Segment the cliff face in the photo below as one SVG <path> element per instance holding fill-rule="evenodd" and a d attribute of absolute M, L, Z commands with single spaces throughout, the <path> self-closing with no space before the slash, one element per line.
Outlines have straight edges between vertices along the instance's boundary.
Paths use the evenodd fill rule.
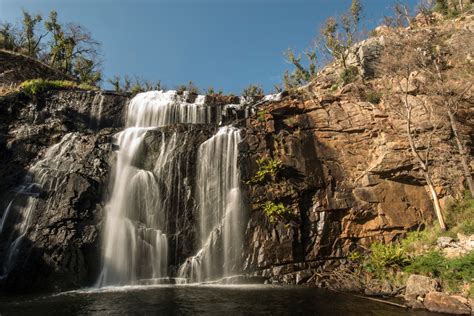
<path fill-rule="evenodd" d="M 392 104 L 383 98 L 380 103 L 367 101 L 367 90 L 382 96 L 384 83 L 394 74 L 385 73 L 374 77 L 381 52 L 392 44 L 401 36 L 439 36 L 454 50 L 465 55 L 474 45 L 472 41 L 473 19 L 469 16 L 453 21 L 444 22 L 429 28 L 416 27 L 400 30 L 378 29 L 379 35 L 357 44 L 349 57 L 349 64 L 358 68 L 364 79 L 335 90 L 340 68 L 332 64 L 322 71 L 316 80 L 298 91 L 297 96 L 287 97 L 278 102 L 263 104 L 256 115 L 246 120 L 245 136 L 241 148 L 241 167 L 250 206 L 250 218 L 246 230 L 246 245 L 244 249 L 244 269 L 252 275 L 263 276 L 277 283 L 305 283 L 319 272 L 341 263 L 353 251 L 361 251 L 375 241 L 392 242 L 405 233 L 432 222 L 435 217 L 431 199 L 418 163 L 411 153 L 406 131 L 406 121 L 398 116 Z M 432 118 L 429 109 L 434 105 L 434 99 L 425 93 L 424 87 L 435 83 L 411 79 L 408 100 L 413 107 L 412 122 L 419 148 L 422 153 L 430 146 L 431 153 L 429 161 L 434 185 L 442 206 L 447 206 L 452 199 L 461 197 L 465 189 L 460 157 L 446 113 L 437 113 L 442 117 L 434 130 L 428 123 Z M 472 136 L 474 132 L 474 111 L 471 88 L 469 88 L 470 75 L 465 75 L 467 69 L 472 69 L 472 61 L 452 57 L 446 70 L 450 79 L 464 75 L 458 83 L 468 87 L 464 100 L 460 102 L 456 118 L 459 125 L 461 137 L 472 157 Z M 250 181 L 261 167 L 256 163 L 259 158 L 279 160 L 283 166 L 276 175 L 258 183 Z M 263 206 L 266 202 L 282 203 L 291 213 L 277 223 L 271 223 L 264 213 Z"/>
<path fill-rule="evenodd" d="M 239 145 L 239 167 L 247 209 L 242 257 L 244 273 L 265 278 L 276 283 L 312 283 L 316 272 L 329 269 L 343 262 L 352 251 L 363 249 L 375 241 L 391 242 L 407 232 L 432 222 L 434 217 L 431 199 L 425 187 L 426 183 L 410 150 L 404 121 L 397 118 L 388 102 L 367 102 L 367 91 L 380 91 L 382 78 L 375 76 L 375 68 L 383 46 L 390 42 L 390 31 L 380 29 L 381 36 L 369 39 L 355 46 L 350 61 L 365 78 L 340 88 L 333 88 L 339 69 L 333 64 L 323 70 L 316 81 L 276 101 L 263 101 L 254 106 L 256 112 L 246 119 L 243 111 L 224 110 L 221 120 L 234 121 L 240 128 L 243 141 Z M 9 275 L 0 280 L 1 286 L 9 291 L 60 290 L 92 285 L 100 267 L 100 232 L 103 227 L 104 207 L 115 157 L 112 136 L 123 128 L 124 112 L 130 96 L 124 94 L 67 90 L 50 92 L 31 98 L 18 94 L 1 97 L 0 102 L 0 250 L 1 275 Z M 175 166 L 183 174 L 170 176 L 168 185 L 176 190 L 172 195 L 181 197 L 167 201 L 169 207 L 170 261 L 171 273 L 196 250 L 196 211 L 189 184 L 195 176 L 196 148 L 215 132 L 216 126 L 188 126 L 183 124 L 147 132 L 144 144 L 147 159 L 139 167 L 152 171 L 162 135 L 179 131 L 184 137 L 177 148 Z M 464 179 L 451 129 L 446 119 L 431 135 L 431 158 L 433 181 L 443 206 L 462 194 Z M 470 93 L 456 114 L 461 137 L 473 157 L 474 109 Z M 430 117 L 425 107 L 431 100 L 419 89 L 414 88 L 408 97 L 415 106 L 412 119 L 418 136 L 430 129 L 425 123 Z M 450 45 L 472 44 L 472 17 L 444 27 L 446 39 Z M 281 170 L 261 181 L 251 181 L 259 169 L 258 158 L 281 160 Z M 272 223 L 262 210 L 265 202 L 282 203 L 290 213 Z M 212 108 L 239 100 L 218 100 L 208 97 L 206 102 Z M 35 210 L 20 220 L 14 215 L 19 208 Z M 187 178 L 186 183 L 179 188 L 174 176 Z M 20 235 L 25 235 L 20 244 L 14 242 Z M 427 29 L 406 30 L 406 32 L 423 32 Z M 21 223 L 26 223 L 35 229 L 26 229 Z"/>
<path fill-rule="evenodd" d="M 3 99 L 0 105 L 1 116 L 0 165 L 0 207 L 3 211 L 2 236 L 0 243 L 3 270 L 8 269 L 8 277 L 1 282 L 9 291 L 49 290 L 77 287 L 92 283 L 99 265 L 98 241 L 102 217 L 102 201 L 105 193 L 112 149 L 111 137 L 122 124 L 121 112 L 127 102 L 128 96 L 96 92 L 92 93 L 81 91 L 56 91 L 30 99 L 17 94 Z M 15 210 L 26 205 L 32 210 L 29 222 L 35 229 L 25 230 Z M 17 249 L 12 248 L 12 241 L 22 234 L 26 234 L 22 242 L 17 245 Z M 44 184 L 40 192 L 32 183 Z M 34 204 L 30 196 L 39 196 L 38 203 Z M 16 264 L 8 264 L 10 260 Z"/>

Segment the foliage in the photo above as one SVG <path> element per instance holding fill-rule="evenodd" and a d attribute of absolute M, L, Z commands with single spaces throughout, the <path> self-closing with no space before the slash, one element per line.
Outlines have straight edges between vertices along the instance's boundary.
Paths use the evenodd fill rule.
<path fill-rule="evenodd" d="M 466 255 L 461 257 L 450 259 L 446 258 L 438 251 L 431 251 L 423 255 L 415 257 L 410 264 L 405 267 L 403 271 L 410 273 L 414 273 L 427 275 L 438 278 L 440 279 L 444 289 L 455 292 L 460 290 L 460 286 L 465 282 L 470 283 L 474 277 L 474 251 L 472 251 Z"/>
<path fill-rule="evenodd" d="M 357 33 L 361 15 L 362 7 L 359 0 L 352 0 L 351 6 L 347 12 L 338 19 L 331 17 L 326 21 L 321 31 L 324 47 L 329 54 L 342 64 L 343 67 L 346 71 L 348 68 L 347 60 L 349 53 L 349 49 L 354 42 Z"/>
<path fill-rule="evenodd" d="M 266 118 L 265 118 L 268 113 L 269 112 L 265 109 L 261 109 L 263 110 L 258 110 L 257 113 L 258 121 L 261 122 L 265 122 L 266 120 Z"/>
<path fill-rule="evenodd" d="M 451 206 L 448 211 L 446 217 L 447 224 L 451 231 L 454 233 L 460 232 L 469 235 L 474 233 L 474 198 L 470 197 L 467 191 L 463 200 L 458 201 Z"/>
<path fill-rule="evenodd" d="M 354 251 L 350 253 L 347 258 L 352 262 L 357 262 L 361 261 L 362 257 L 363 258 L 361 253 L 357 251 Z"/>
<path fill-rule="evenodd" d="M 340 81 L 342 86 L 346 86 L 345 85 L 353 82 L 357 79 L 358 71 L 357 67 L 351 66 L 347 67 L 349 68 L 344 68 L 341 73 L 340 76 Z"/>
<path fill-rule="evenodd" d="M 223 95 L 223 90 L 221 89 L 217 90 L 217 91 L 211 86 L 207 88 L 205 92 L 205 95 Z"/>
<path fill-rule="evenodd" d="M 128 76 L 125 76 L 123 81 L 120 76 L 115 76 L 112 78 L 106 81 L 113 86 L 113 90 L 117 92 L 127 92 L 135 94 L 148 91 L 157 90 L 166 90 L 166 89 L 160 80 L 153 82 L 146 80 L 141 79 L 137 77 L 133 80 Z"/>
<path fill-rule="evenodd" d="M 0 28 L 0 48 L 18 52 L 47 63 L 54 68 L 73 77 L 81 82 L 92 85 L 97 85 L 101 79 L 100 62 L 99 57 L 99 43 L 92 38 L 91 34 L 80 25 L 72 23 L 62 24 L 58 22 L 58 16 L 56 11 L 51 11 L 48 18 L 44 22 L 43 26 L 39 23 L 44 20 L 40 14 L 33 15 L 24 9 L 20 29 L 16 29 L 9 23 L 4 23 Z"/>
<path fill-rule="evenodd" d="M 469 197 L 467 192 L 465 198 L 455 202 L 446 209 L 446 222 L 448 229 L 445 233 L 436 225 L 429 226 L 423 229 L 407 233 L 406 237 L 401 240 L 401 245 L 409 255 L 413 256 L 422 254 L 428 250 L 433 248 L 436 244 L 437 239 L 442 236 L 450 236 L 454 238 L 456 237 L 457 233 L 462 233 L 467 235 L 474 234 L 474 199 Z"/>
<path fill-rule="evenodd" d="M 176 90 L 178 94 L 182 94 L 186 91 L 191 94 L 199 94 L 199 88 L 191 81 L 189 81 L 187 85 L 179 85 L 176 89 Z"/>
<path fill-rule="evenodd" d="M 305 52 L 308 62 L 308 68 L 305 68 L 302 64 L 301 60 L 302 56 L 295 56 L 295 55 L 292 49 L 288 49 L 286 53 L 284 54 L 288 62 L 292 64 L 296 69 L 290 74 L 287 70 L 284 75 L 284 85 L 286 90 L 290 91 L 296 88 L 301 85 L 305 84 L 312 80 L 316 78 L 317 72 L 317 56 L 315 50 L 308 50 Z"/>
<path fill-rule="evenodd" d="M 251 84 L 245 88 L 242 93 L 242 96 L 247 99 L 252 99 L 265 96 L 264 95 L 264 92 L 260 85 Z"/>
<path fill-rule="evenodd" d="M 399 244 L 384 244 L 376 242 L 371 245 L 370 250 L 370 255 L 365 263 L 365 267 L 368 271 L 373 273 L 378 276 L 383 275 L 386 268 L 394 268 L 406 266 L 410 263 L 410 260 L 402 246 Z"/>
<path fill-rule="evenodd" d="M 379 104 L 381 100 L 381 96 L 382 97 L 380 93 L 374 90 L 370 90 L 372 89 L 368 90 L 367 90 L 365 94 L 366 96 L 366 100 L 371 103 L 374 104 Z"/>
<path fill-rule="evenodd" d="M 249 183 L 261 183 L 265 180 L 270 176 L 271 178 L 275 178 L 278 173 L 281 169 L 282 165 L 282 163 L 279 159 L 263 158 L 259 158 L 258 160 L 257 158 L 258 169 L 255 175 L 249 181 Z"/>
<path fill-rule="evenodd" d="M 282 219 L 286 218 L 290 214 L 290 210 L 282 203 L 281 202 L 277 204 L 271 201 L 268 201 L 263 204 L 262 208 L 264 213 L 269 220 L 273 224 Z"/>
<path fill-rule="evenodd" d="M 75 89 L 92 90 L 97 88 L 89 85 L 83 84 L 78 85 L 77 83 L 70 81 L 49 80 L 39 79 L 34 79 L 23 82 L 20 86 L 21 91 L 30 96 L 37 95 L 42 93 L 48 90 L 55 89 Z"/>
<path fill-rule="evenodd" d="M 433 11 L 436 12 L 446 15 L 448 14 L 449 5 L 448 4 L 448 0 L 435 0 L 434 6 L 433 7 Z"/>

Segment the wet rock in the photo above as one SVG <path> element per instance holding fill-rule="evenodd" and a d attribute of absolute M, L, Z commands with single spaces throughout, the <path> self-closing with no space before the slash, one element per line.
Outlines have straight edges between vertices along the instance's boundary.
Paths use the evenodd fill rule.
<path fill-rule="evenodd" d="M 394 290 L 393 286 L 389 283 L 390 282 L 373 279 L 374 280 L 370 280 L 366 286 L 364 291 L 365 295 L 372 296 L 391 296 L 394 294 Z"/>
<path fill-rule="evenodd" d="M 460 315 L 471 315 L 471 308 L 456 298 L 448 295 L 448 294 L 440 292 L 429 292 L 425 297 L 424 301 L 424 305 L 428 310 L 433 312 L 453 314 Z"/>

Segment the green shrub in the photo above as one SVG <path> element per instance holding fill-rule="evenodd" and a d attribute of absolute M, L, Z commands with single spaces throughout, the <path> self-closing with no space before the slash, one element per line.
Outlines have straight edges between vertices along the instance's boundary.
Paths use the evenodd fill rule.
<path fill-rule="evenodd" d="M 366 92 L 366 100 L 371 103 L 374 104 L 379 104 L 381 100 L 381 94 L 373 90 L 369 90 L 367 91 Z"/>
<path fill-rule="evenodd" d="M 434 12 L 437 12 L 442 14 L 445 15 L 448 13 L 449 6 L 448 4 L 448 0 L 435 0 L 435 3 L 433 9 Z"/>
<path fill-rule="evenodd" d="M 287 217 L 290 213 L 289 209 L 282 203 L 275 204 L 275 203 L 271 201 L 268 201 L 264 203 L 262 208 L 264 213 L 271 223 L 274 223 Z"/>
<path fill-rule="evenodd" d="M 399 244 L 384 244 L 376 242 L 371 245 L 370 250 L 370 255 L 366 261 L 365 266 L 366 270 L 373 273 L 381 279 L 385 273 L 385 269 L 396 268 L 405 266 L 409 264 L 410 260 L 402 246 Z"/>
<path fill-rule="evenodd" d="M 242 95 L 244 98 L 248 98 L 252 99 L 254 98 L 263 97 L 264 96 L 264 92 L 262 88 L 258 85 L 251 84 L 243 90 Z"/>
<path fill-rule="evenodd" d="M 26 94 L 31 96 L 32 95 L 37 95 L 44 92 L 48 90 L 59 89 L 74 89 L 93 90 L 98 89 L 87 84 L 78 84 L 74 82 L 70 81 L 49 80 L 39 79 L 31 79 L 33 80 L 28 80 L 24 82 L 20 85 L 20 89 Z"/>
<path fill-rule="evenodd" d="M 358 71 L 357 67 L 351 66 L 347 68 L 344 68 L 342 72 L 340 74 L 340 79 L 341 83 L 343 86 L 353 82 L 357 79 Z"/>
<path fill-rule="evenodd" d="M 282 165 L 282 162 L 278 159 L 274 159 L 260 158 L 256 160 L 259 167 L 259 168 L 256 173 L 248 183 L 261 183 L 265 180 L 270 176 L 271 178 L 275 178 L 277 174 L 281 169 Z"/>
<path fill-rule="evenodd" d="M 266 114 L 268 114 L 268 111 L 265 109 L 257 111 L 257 115 L 259 123 L 260 122 L 265 122 L 266 120 Z"/>
<path fill-rule="evenodd" d="M 348 256 L 347 259 L 353 262 L 359 262 L 362 258 L 362 254 L 357 251 L 353 251 L 355 252 L 351 252 Z"/>
<path fill-rule="evenodd" d="M 461 286 L 465 283 L 471 283 L 474 278 L 474 251 L 472 251 L 466 255 L 461 257 L 450 259 L 445 258 L 439 251 L 431 251 L 421 256 L 415 257 L 410 264 L 405 267 L 404 271 L 411 273 L 422 274 L 438 278 L 441 282 L 443 289 L 454 292 L 459 291 Z"/>
<path fill-rule="evenodd" d="M 176 89 L 178 95 L 180 95 L 184 93 L 184 91 L 188 91 L 188 93 L 193 94 L 199 94 L 199 88 L 191 81 L 189 81 L 187 85 L 179 85 Z"/>
<path fill-rule="evenodd" d="M 446 222 L 449 228 L 453 231 L 453 236 L 458 232 L 470 235 L 470 234 L 474 234 L 474 198 L 470 197 L 467 191 L 463 200 L 458 201 L 451 206 L 448 210 L 446 216 Z"/>
<path fill-rule="evenodd" d="M 429 248 L 435 245 L 438 237 L 442 234 L 442 232 L 438 225 L 425 228 L 424 230 L 415 231 L 407 233 L 406 237 L 400 242 L 405 251 L 410 254 L 419 254 L 425 250 L 425 248 Z"/>

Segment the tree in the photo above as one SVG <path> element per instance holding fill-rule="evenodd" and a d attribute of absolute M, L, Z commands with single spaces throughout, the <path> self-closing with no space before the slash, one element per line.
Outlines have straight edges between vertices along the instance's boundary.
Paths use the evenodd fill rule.
<path fill-rule="evenodd" d="M 25 54 L 31 57 L 36 58 L 37 56 L 39 45 L 41 41 L 47 34 L 43 34 L 38 37 L 35 33 L 35 29 L 38 23 L 42 21 L 42 16 L 38 14 L 33 16 L 25 10 L 21 13 L 23 14 L 22 27 L 22 35 L 25 42 L 24 44 Z"/>
<path fill-rule="evenodd" d="M 457 115 L 463 100 L 470 91 L 472 87 L 474 68 L 470 63 L 464 64 L 460 67 L 449 66 L 449 59 L 456 59 L 460 61 L 470 52 L 470 45 L 459 45 L 456 52 L 451 51 L 449 46 L 444 43 L 436 33 L 430 36 L 429 40 L 425 40 L 421 49 L 421 53 L 417 54 L 418 59 L 417 62 L 419 69 L 430 83 L 426 86 L 425 93 L 430 96 L 437 107 L 437 112 L 441 115 L 446 115 L 457 149 L 461 163 L 463 174 L 466 180 L 471 196 L 474 197 L 474 184 L 469 164 L 469 157 L 463 139 L 459 132 Z"/>
<path fill-rule="evenodd" d="M 284 84 L 286 90 L 291 90 L 299 86 L 307 83 L 311 80 L 315 79 L 317 74 L 317 56 L 315 50 L 308 50 L 305 52 L 308 62 L 308 68 L 305 68 L 302 64 L 301 60 L 301 56 L 296 57 L 292 49 L 288 49 L 286 53 L 284 54 L 288 62 L 292 64 L 296 68 L 291 74 L 287 71 L 284 75 Z"/>
<path fill-rule="evenodd" d="M 45 28 L 51 34 L 51 38 L 49 42 L 49 61 L 50 65 L 68 74 L 75 76 L 79 81 L 93 84 L 97 84 L 101 79 L 100 62 L 98 58 L 99 43 L 92 38 L 91 34 L 80 25 L 71 23 L 64 26 L 59 23 L 57 19 L 57 11 L 50 11 L 49 18 L 45 23 Z"/>
<path fill-rule="evenodd" d="M 395 27 L 406 27 L 410 25 L 411 20 L 410 7 L 406 4 L 399 1 L 398 1 L 392 6 L 393 12 L 393 16 L 387 17 L 384 18 L 384 24 L 390 27 L 394 26 Z M 423 2 L 421 2 L 419 6 L 421 9 L 423 5 Z"/>
<path fill-rule="evenodd" d="M 342 64 L 344 71 L 348 71 L 347 59 L 350 52 L 349 49 L 353 44 L 357 33 L 361 15 L 362 7 L 359 0 L 352 0 L 351 6 L 348 11 L 339 18 L 339 20 L 333 17 L 329 18 L 321 30 L 324 47 L 329 54 Z"/>
<path fill-rule="evenodd" d="M 72 71 L 74 76 L 84 83 L 95 86 L 102 80 L 102 75 L 101 71 L 97 69 L 98 65 L 92 60 L 84 57 L 81 55 L 76 57 Z"/>
<path fill-rule="evenodd" d="M 386 93 L 384 93 L 384 103 L 388 105 L 394 114 L 404 122 L 405 128 L 405 134 L 407 138 L 412 156 L 418 165 L 428 188 L 440 227 L 443 231 L 447 230 L 441 210 L 438 194 L 435 189 L 432 179 L 432 139 L 440 124 L 440 119 L 435 110 L 431 104 L 420 104 L 421 102 L 413 96 L 414 90 L 413 85 L 417 75 L 418 62 L 419 44 L 423 39 L 419 38 L 407 39 L 399 38 L 392 47 L 386 47 L 385 51 L 381 57 L 378 70 L 385 74 L 392 75 L 385 82 Z M 424 111 L 428 120 L 423 123 L 425 128 L 419 128 L 416 132 L 414 128 L 413 114 L 415 110 Z"/>
<path fill-rule="evenodd" d="M 7 50 L 16 51 L 19 49 L 19 45 L 18 41 L 19 37 L 18 32 L 15 28 L 11 23 L 3 23 L 0 27 L 0 47 Z"/>

